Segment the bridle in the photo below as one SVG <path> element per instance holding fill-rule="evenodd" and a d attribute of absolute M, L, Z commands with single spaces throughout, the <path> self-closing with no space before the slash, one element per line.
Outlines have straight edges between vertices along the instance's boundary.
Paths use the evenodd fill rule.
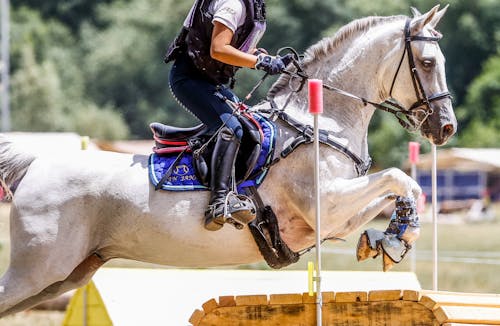
<path fill-rule="evenodd" d="M 438 42 L 442 36 L 425 36 L 411 35 L 410 27 L 411 25 L 411 18 L 407 18 L 404 29 L 404 40 L 405 44 L 403 52 L 396 71 L 393 78 L 389 94 L 389 98 L 380 103 L 375 102 L 353 94 L 330 85 L 323 83 L 323 87 L 328 90 L 333 91 L 345 96 L 361 101 L 366 106 L 368 103 L 377 109 L 391 113 L 397 118 L 399 123 L 406 129 L 413 132 L 419 130 L 421 126 L 429 116 L 433 114 L 433 110 L 430 104 L 433 102 L 452 97 L 448 91 L 437 93 L 427 96 L 417 69 L 415 63 L 414 55 L 411 46 L 411 42 L 415 41 L 434 42 Z M 392 96 L 393 90 L 404 60 L 405 54 L 408 58 L 408 63 L 411 77 L 416 96 L 416 102 L 407 109 Z M 285 70 L 283 73 L 290 75 L 289 86 L 292 91 L 286 100 L 284 107 L 280 108 L 281 112 L 288 105 L 292 94 L 301 91 L 306 82 L 309 77 L 305 72 L 300 61 L 300 57 L 294 49 L 289 47 L 279 49 L 278 53 L 285 51 L 291 51 L 294 56 L 292 62 L 295 69 L 293 72 Z M 299 86 L 295 88 L 291 85 L 294 78 L 300 78 Z M 423 112 L 424 116 L 421 120 L 416 119 L 417 112 Z M 275 105 L 273 97 L 268 99 L 274 107 Z"/>
<path fill-rule="evenodd" d="M 392 80 L 389 94 L 389 98 L 380 103 L 375 102 L 327 84 L 323 83 L 323 88 L 362 102 L 365 106 L 369 104 L 377 109 L 392 113 L 404 128 L 413 132 L 419 130 L 422 125 L 433 112 L 430 103 L 452 97 L 448 91 L 433 94 L 428 96 L 423 87 L 421 79 L 415 64 L 414 55 L 410 43 L 415 41 L 438 42 L 442 36 L 426 36 L 410 35 L 411 18 L 407 18 L 404 29 L 404 49 L 396 71 Z M 285 47 L 278 50 L 278 55 L 284 51 L 289 51 L 293 55 L 292 64 L 288 68 L 295 67 L 295 71 L 285 70 L 283 73 L 291 77 L 288 82 L 291 91 L 285 101 L 284 105 L 280 109 L 274 100 L 274 94 L 267 97 L 271 107 L 268 113 L 276 116 L 299 132 L 290 145 L 281 152 L 281 157 L 285 158 L 299 146 L 313 141 L 312 134 L 313 128 L 300 122 L 283 112 L 290 102 L 292 94 L 300 92 L 309 78 L 301 64 L 300 56 L 293 48 Z M 405 55 L 407 56 L 410 73 L 417 100 L 408 109 L 391 96 L 403 62 Z M 339 143 L 330 136 L 330 132 L 326 130 L 320 130 L 320 142 L 341 152 L 353 161 L 358 175 L 365 175 L 371 166 L 371 158 L 369 157 L 364 160 L 344 145 Z M 249 99 L 269 74 L 265 74 L 245 99 Z M 417 112 L 423 112 L 424 116 L 422 119 L 417 119 Z M 299 79 L 298 87 L 293 87 L 294 79 Z M 259 111 L 266 112 L 267 110 L 260 109 Z"/>
<path fill-rule="evenodd" d="M 447 98 L 452 98 L 451 94 L 448 91 L 437 93 L 427 96 L 422 84 L 420 76 L 416 67 L 413 52 L 411 46 L 411 42 L 415 41 L 438 42 L 441 38 L 441 36 L 436 36 L 432 37 L 413 35 L 410 34 L 411 19 L 409 17 L 405 23 L 404 33 L 405 39 L 405 47 L 391 85 L 390 91 L 389 93 L 390 99 L 388 100 L 391 105 L 395 105 L 399 109 L 404 110 L 401 104 L 394 100 L 392 96 L 393 89 L 406 53 L 407 54 L 411 77 L 417 100 L 404 114 L 407 118 L 406 123 L 410 123 L 410 126 L 404 125 L 403 126 L 408 129 L 418 130 L 422 124 L 429 116 L 433 114 L 433 110 L 429 103 Z M 425 116 L 419 121 L 411 119 L 417 111 L 423 111 Z"/>

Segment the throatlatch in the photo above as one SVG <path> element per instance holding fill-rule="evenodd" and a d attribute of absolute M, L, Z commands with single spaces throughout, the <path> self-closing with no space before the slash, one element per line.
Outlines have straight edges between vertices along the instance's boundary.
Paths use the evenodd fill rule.
<path fill-rule="evenodd" d="M 382 254 L 384 259 L 384 272 L 391 268 L 394 263 L 399 263 L 404 258 L 411 248 L 411 244 L 418 238 L 420 226 L 418 218 L 415 200 L 412 198 L 398 196 L 396 200 L 396 208 L 393 214 L 389 225 L 385 232 L 374 229 L 370 229 L 363 232 L 358 242 L 357 249 L 357 257 L 358 261 L 362 261 L 370 257 L 375 258 Z"/>

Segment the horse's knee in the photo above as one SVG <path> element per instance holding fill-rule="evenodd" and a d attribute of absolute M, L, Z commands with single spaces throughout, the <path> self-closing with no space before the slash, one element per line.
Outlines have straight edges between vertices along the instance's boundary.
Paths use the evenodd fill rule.
<path fill-rule="evenodd" d="M 416 181 L 411 178 L 411 177 L 401 170 L 397 168 L 390 168 L 384 173 L 384 177 L 388 180 L 391 190 L 398 195 L 405 197 L 412 197 L 416 199 L 419 197 L 422 191 L 421 188 Z"/>

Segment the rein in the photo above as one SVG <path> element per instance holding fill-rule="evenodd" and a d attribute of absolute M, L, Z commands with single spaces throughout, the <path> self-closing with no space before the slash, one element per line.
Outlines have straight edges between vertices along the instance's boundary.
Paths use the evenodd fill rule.
<path fill-rule="evenodd" d="M 416 41 L 435 42 L 439 41 L 442 37 L 429 37 L 414 35 L 410 34 L 411 19 L 409 18 L 405 21 L 404 36 L 405 46 L 399 64 L 392 81 L 389 98 L 380 103 L 375 102 L 327 84 L 323 83 L 323 88 L 362 102 L 365 106 L 369 104 L 375 108 L 392 114 L 397 118 L 399 123 L 406 129 L 413 132 L 419 129 L 423 123 L 433 112 L 430 103 L 447 98 L 452 98 L 451 94 L 447 91 L 427 96 L 422 84 L 420 76 L 416 67 L 413 52 L 411 48 L 411 42 Z M 406 54 L 408 58 L 408 63 L 417 101 L 408 109 L 392 97 L 392 92 Z M 306 82 L 309 77 L 301 65 L 300 58 L 295 50 L 291 48 L 283 48 L 278 51 L 286 50 L 290 50 L 294 53 L 293 64 L 296 68 L 295 72 L 285 70 L 284 73 L 292 77 L 289 81 L 292 92 L 288 97 L 283 108 L 278 110 L 283 111 L 289 103 L 292 93 L 297 93 L 301 91 Z M 300 78 L 301 82 L 297 89 L 292 89 L 291 84 L 293 78 Z M 425 117 L 417 122 L 414 118 L 416 111 L 424 111 Z M 276 105 L 272 98 L 267 98 L 275 109 Z"/>
<path fill-rule="evenodd" d="M 413 52 L 411 46 L 411 41 L 438 42 L 441 38 L 440 36 L 430 37 L 411 35 L 410 26 L 412 19 L 408 18 L 405 23 L 405 27 L 404 31 L 405 35 L 405 48 L 392 82 L 389 95 L 392 99 L 392 92 L 403 61 L 407 52 L 408 62 L 411 74 L 413 84 L 417 100 L 406 112 L 405 115 L 411 124 L 410 126 L 402 126 L 409 130 L 411 126 L 416 130 L 418 130 L 422 124 L 429 116 L 433 114 L 433 110 L 429 103 L 447 98 L 452 98 L 451 94 L 447 91 L 427 96 L 422 84 L 420 76 L 416 67 Z M 424 111 L 425 117 L 417 124 L 409 117 L 414 115 L 414 111 L 419 110 Z M 424 105 L 425 109 L 419 109 Z M 401 105 L 400 109 L 404 109 Z"/>

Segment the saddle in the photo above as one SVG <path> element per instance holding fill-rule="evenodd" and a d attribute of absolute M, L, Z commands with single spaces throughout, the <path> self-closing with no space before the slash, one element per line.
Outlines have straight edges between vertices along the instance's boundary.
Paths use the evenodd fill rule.
<path fill-rule="evenodd" d="M 150 124 L 155 144 L 150 160 L 150 178 L 156 189 L 176 191 L 191 190 L 208 190 L 211 176 L 209 167 L 211 162 L 213 149 L 215 145 L 215 137 L 207 132 L 207 127 L 201 124 L 190 128 L 178 128 L 155 122 Z M 235 180 L 240 190 L 249 182 L 257 186 L 263 181 L 270 161 L 274 153 L 275 124 L 258 114 L 243 113 L 237 116 L 243 128 L 243 135 L 235 166 Z"/>

